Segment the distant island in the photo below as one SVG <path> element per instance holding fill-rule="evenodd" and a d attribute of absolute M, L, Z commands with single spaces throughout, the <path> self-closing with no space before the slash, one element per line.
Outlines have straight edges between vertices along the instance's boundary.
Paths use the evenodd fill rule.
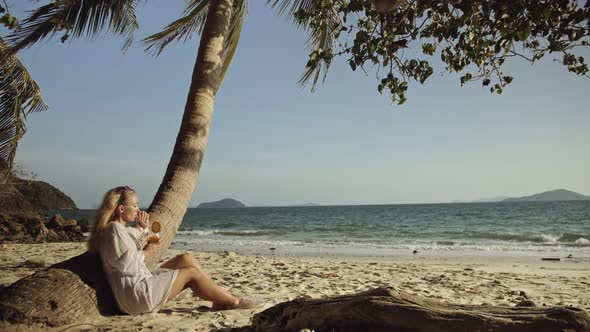
<path fill-rule="evenodd" d="M 563 189 L 558 189 L 556 190 L 548 191 L 533 195 L 513 198 L 507 198 L 501 201 L 504 202 L 521 202 L 544 201 L 569 201 L 590 200 L 590 196 L 585 196 L 581 194 L 571 191 Z"/>
<path fill-rule="evenodd" d="M 247 206 L 237 200 L 230 198 L 226 198 L 218 201 L 210 202 L 205 202 L 198 205 L 197 208 L 243 208 Z"/>

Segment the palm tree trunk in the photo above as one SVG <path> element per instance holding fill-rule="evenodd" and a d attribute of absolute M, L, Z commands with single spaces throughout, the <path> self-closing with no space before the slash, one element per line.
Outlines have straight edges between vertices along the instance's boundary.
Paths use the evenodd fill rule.
<path fill-rule="evenodd" d="M 192 80 L 188 95 L 181 126 L 167 170 L 160 186 L 149 209 L 150 219 L 160 221 L 162 225 L 160 251 L 146 260 L 149 269 L 155 267 L 159 259 L 170 245 L 178 229 L 186 211 L 194 190 L 208 140 L 209 131 L 214 108 L 215 95 L 221 83 L 220 78 L 222 67 L 222 56 L 224 41 L 227 35 L 232 11 L 233 0 L 211 1 L 211 3 L 192 75 Z"/>
<path fill-rule="evenodd" d="M 233 0 L 217 0 L 211 1 L 198 52 L 181 126 L 165 176 L 150 207 L 151 219 L 161 221 L 163 228 L 160 234 L 162 243 L 160 251 L 147 260 L 148 267 L 153 268 L 170 245 L 183 218 L 195 187 L 207 142 L 215 96 L 220 84 L 223 44 L 226 37 L 232 12 Z M 110 314 L 117 311 L 103 273 L 98 257 L 85 253 L 18 281 L 0 292 L 0 320 L 18 323 L 41 323 L 54 326 L 85 321 L 100 314 Z"/>

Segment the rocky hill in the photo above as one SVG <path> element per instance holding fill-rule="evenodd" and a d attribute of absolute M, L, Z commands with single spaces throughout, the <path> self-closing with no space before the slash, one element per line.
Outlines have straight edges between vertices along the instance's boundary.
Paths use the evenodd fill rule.
<path fill-rule="evenodd" d="M 0 184 L 0 243 L 32 243 L 55 242 L 87 241 L 84 233 L 89 232 L 89 222 L 84 219 L 77 221 L 73 219 L 64 219 L 58 214 L 50 218 L 41 216 L 39 212 L 58 209 L 77 209 L 75 203 L 65 194 L 58 189 L 43 181 L 24 180 L 11 176 L 10 179 Z"/>
<path fill-rule="evenodd" d="M 247 206 L 244 204 L 234 199 L 228 198 L 226 198 L 221 200 L 212 202 L 205 202 L 198 205 L 197 208 L 242 208 Z"/>
<path fill-rule="evenodd" d="M 27 200 L 35 210 L 42 211 L 64 209 L 77 209 L 77 208 L 73 200 L 67 195 L 57 188 L 48 183 L 42 181 L 26 180 L 18 180 L 15 184 L 16 188 Z"/>

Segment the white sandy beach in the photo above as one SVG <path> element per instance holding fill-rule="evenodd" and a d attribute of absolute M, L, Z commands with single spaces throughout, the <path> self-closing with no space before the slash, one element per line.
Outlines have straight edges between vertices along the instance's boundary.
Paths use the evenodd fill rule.
<path fill-rule="evenodd" d="M 265 306 L 253 310 L 207 311 L 200 307 L 211 306 L 209 302 L 193 297 L 190 291 L 186 290 L 173 300 L 167 303 L 159 313 L 134 316 L 104 317 L 68 328 L 68 331 L 82 330 L 123 331 L 208 331 L 247 325 L 254 314 L 278 303 L 301 297 L 320 297 L 353 293 L 384 285 L 392 286 L 401 291 L 447 302 L 465 304 L 488 304 L 513 306 L 524 299 L 532 300 L 539 306 L 574 306 L 590 311 L 590 261 L 587 257 L 561 258 L 560 262 L 541 261 L 539 257 L 489 256 L 439 256 L 411 255 L 400 257 L 379 258 L 248 256 L 219 253 L 197 253 L 195 255 L 214 280 L 237 295 L 269 300 Z M 85 243 L 52 243 L 48 244 L 0 244 L 0 285 L 4 287 L 40 269 L 23 266 L 23 262 L 32 259 L 43 259 L 48 266 L 81 253 L 85 250 Z M 167 257 L 180 253 L 172 250 Z"/>

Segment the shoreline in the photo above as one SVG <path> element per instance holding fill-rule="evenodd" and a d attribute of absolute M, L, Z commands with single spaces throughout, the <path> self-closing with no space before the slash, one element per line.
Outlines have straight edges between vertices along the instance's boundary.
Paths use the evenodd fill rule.
<path fill-rule="evenodd" d="M 226 251 L 232 251 L 242 255 L 252 256 L 289 257 L 316 257 L 362 259 L 366 258 L 387 260 L 388 259 L 401 259 L 405 260 L 422 259 L 478 259 L 484 258 L 496 260 L 500 259 L 515 260 L 540 260 L 544 258 L 558 258 L 560 262 L 585 262 L 590 263 L 590 251 L 584 250 L 523 251 L 513 250 L 500 251 L 490 250 L 471 250 L 467 249 L 457 250 L 407 249 L 383 249 L 367 248 L 333 247 L 327 248 L 292 246 L 272 246 L 236 245 L 226 246 L 222 244 L 218 245 L 207 244 L 203 245 L 173 242 L 171 246 L 172 250 L 205 252 L 210 253 L 220 253 Z"/>
<path fill-rule="evenodd" d="M 581 260 L 542 261 L 534 257 L 450 256 L 440 257 L 408 254 L 395 257 L 373 257 L 250 255 L 235 253 L 192 251 L 195 256 L 214 281 L 237 295 L 267 300 L 267 304 L 261 308 L 247 310 L 213 311 L 198 311 L 210 307 L 211 303 L 194 297 L 187 289 L 165 305 L 159 313 L 133 316 L 113 316 L 96 318 L 74 329 L 98 330 L 155 331 L 168 331 L 171 327 L 178 331 L 207 331 L 248 325 L 254 314 L 279 303 L 302 297 L 315 298 L 356 293 L 380 286 L 391 286 L 400 291 L 440 301 L 460 304 L 479 305 L 484 304 L 512 306 L 523 300 L 531 300 L 539 306 L 574 306 L 590 312 L 590 294 L 586 291 L 590 285 L 590 260 Z M 44 268 L 23 266 L 24 261 L 31 259 L 42 259 L 48 266 L 86 251 L 86 243 L 47 243 L 43 244 L 0 244 L 0 285 L 4 286 Z M 184 251 L 171 249 L 164 259 L 168 259 Z"/>

